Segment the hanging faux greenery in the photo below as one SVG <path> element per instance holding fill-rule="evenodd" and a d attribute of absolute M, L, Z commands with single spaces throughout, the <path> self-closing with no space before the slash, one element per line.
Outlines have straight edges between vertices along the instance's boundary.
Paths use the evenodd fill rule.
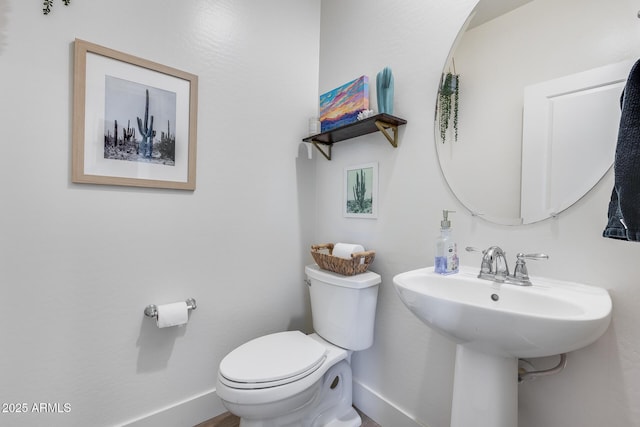
<path fill-rule="evenodd" d="M 44 0 L 43 3 L 43 15 L 48 15 L 51 11 L 52 6 L 53 8 L 53 0 Z M 65 6 L 69 5 L 71 0 L 62 0 Z"/>
<path fill-rule="evenodd" d="M 441 142 L 446 142 L 447 133 L 451 124 L 453 125 L 454 139 L 457 142 L 458 134 L 458 109 L 459 87 L 459 75 L 449 72 L 443 76 L 438 95 L 438 100 L 439 122 Z"/>

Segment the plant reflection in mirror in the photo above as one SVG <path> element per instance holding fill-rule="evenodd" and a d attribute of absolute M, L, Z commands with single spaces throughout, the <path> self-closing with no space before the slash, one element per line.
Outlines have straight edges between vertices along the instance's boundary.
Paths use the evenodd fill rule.
<path fill-rule="evenodd" d="M 43 13 L 44 15 L 48 15 L 51 11 L 51 7 L 53 7 L 53 0 L 44 0 L 43 3 Z M 64 5 L 67 6 L 69 5 L 71 0 L 62 0 Z"/>
<path fill-rule="evenodd" d="M 441 142 L 445 144 L 448 131 L 451 123 L 453 126 L 454 140 L 457 141 L 458 135 L 458 108 L 459 86 L 459 75 L 449 72 L 443 75 L 438 95 L 438 103 L 439 121 Z"/>

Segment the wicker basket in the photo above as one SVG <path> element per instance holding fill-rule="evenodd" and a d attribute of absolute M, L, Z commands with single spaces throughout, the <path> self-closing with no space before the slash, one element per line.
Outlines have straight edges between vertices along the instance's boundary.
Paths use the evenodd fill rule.
<path fill-rule="evenodd" d="M 325 243 L 327 244 L 312 245 L 311 250 L 311 254 L 318 265 L 322 269 L 331 271 L 346 276 L 350 276 L 366 272 L 369 266 L 373 261 L 375 257 L 375 251 L 367 251 L 355 253 L 351 255 L 352 259 L 346 259 L 333 256 L 332 253 L 334 247 L 334 243 Z"/>

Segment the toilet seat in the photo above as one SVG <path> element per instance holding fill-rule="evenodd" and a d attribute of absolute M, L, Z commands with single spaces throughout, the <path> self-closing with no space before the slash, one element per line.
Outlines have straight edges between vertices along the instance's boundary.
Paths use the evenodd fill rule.
<path fill-rule="evenodd" d="M 332 366 L 349 357 L 349 352 L 326 341 L 314 333 L 305 337 L 316 342 L 324 349 L 325 355 L 321 362 L 315 370 L 311 369 L 288 382 L 281 381 L 285 384 L 275 385 L 266 383 L 260 384 L 235 382 L 225 378 L 219 368 L 216 383 L 216 394 L 228 405 L 266 405 L 303 395 L 308 390 L 313 390 L 314 386 Z M 251 362 L 255 365 L 260 363 L 261 358 L 256 355 L 257 362 Z"/>
<path fill-rule="evenodd" d="M 279 386 L 294 382 L 309 375 L 315 371 L 323 364 L 327 357 L 327 347 L 299 331 L 288 331 L 263 336 L 250 341 L 235 349 L 224 358 L 220 364 L 219 371 L 219 378 L 221 382 L 230 387 L 238 389 L 261 389 Z"/>

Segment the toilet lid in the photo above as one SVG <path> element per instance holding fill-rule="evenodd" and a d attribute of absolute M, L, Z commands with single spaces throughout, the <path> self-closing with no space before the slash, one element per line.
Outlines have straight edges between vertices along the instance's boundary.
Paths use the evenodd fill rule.
<path fill-rule="evenodd" d="M 240 346 L 227 355 L 220 364 L 220 374 L 227 379 L 239 383 L 267 383 L 292 378 L 297 379 L 307 372 L 315 370 L 325 358 L 326 348 L 318 342 L 299 331 L 288 331 L 268 335 L 254 339 Z"/>

